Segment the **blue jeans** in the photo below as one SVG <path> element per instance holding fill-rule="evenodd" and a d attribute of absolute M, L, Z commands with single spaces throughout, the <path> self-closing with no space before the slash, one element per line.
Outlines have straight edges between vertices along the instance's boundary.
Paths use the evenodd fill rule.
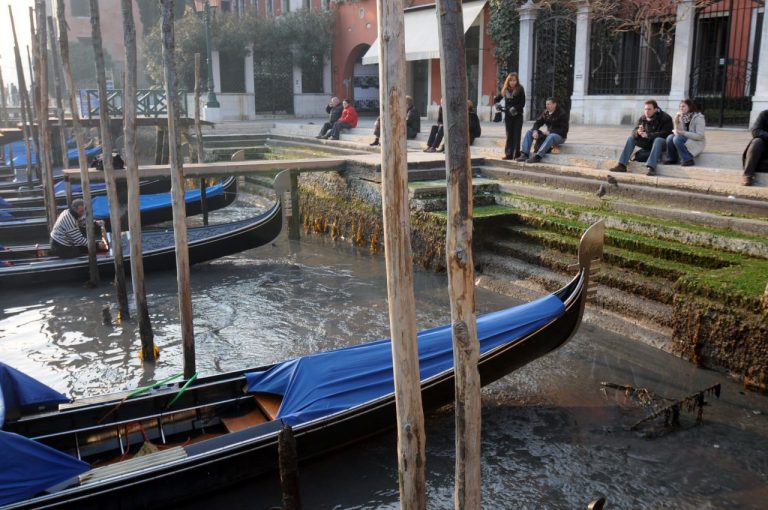
<path fill-rule="evenodd" d="M 674 163 L 678 161 L 678 157 L 683 161 L 689 161 L 694 159 L 694 155 L 693 157 L 684 145 L 687 140 L 686 136 L 670 134 L 666 139 L 667 161 L 670 163 Z"/>
<path fill-rule="evenodd" d="M 563 137 L 555 133 L 549 133 L 541 142 L 541 134 L 540 132 L 538 150 L 536 154 L 542 157 L 547 153 L 552 146 L 557 146 L 562 144 L 566 141 Z M 533 144 L 533 134 L 534 130 L 528 130 L 523 141 L 521 153 L 526 155 L 530 155 L 530 150 Z"/>
<path fill-rule="evenodd" d="M 644 164 L 648 167 L 655 169 L 662 152 L 666 151 L 666 143 L 665 139 L 660 137 L 654 140 L 647 162 Z M 631 135 L 627 140 L 623 151 L 619 159 L 619 163 L 626 166 L 627 165 L 636 145 L 636 139 Z"/>

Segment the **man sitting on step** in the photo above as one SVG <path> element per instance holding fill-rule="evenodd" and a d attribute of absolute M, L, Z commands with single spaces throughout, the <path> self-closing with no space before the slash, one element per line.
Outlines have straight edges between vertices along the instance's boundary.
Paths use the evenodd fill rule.
<path fill-rule="evenodd" d="M 549 152 L 552 147 L 561 145 L 565 142 L 569 129 L 569 113 L 559 106 L 558 101 L 553 97 L 546 99 L 545 110 L 534 123 L 532 129 L 527 132 L 523 140 L 521 154 L 515 161 L 531 163 L 537 163 Z M 534 141 L 536 142 L 536 152 L 529 157 Z"/>
<path fill-rule="evenodd" d="M 654 176 L 658 160 L 666 149 L 666 139 L 673 131 L 673 120 L 669 115 L 661 110 L 655 100 L 647 100 L 644 104 L 644 111 L 631 135 L 627 140 L 623 151 L 619 158 L 617 165 L 610 169 L 611 172 L 626 172 L 628 163 L 636 147 L 649 151 L 646 162 L 647 176 Z"/>
<path fill-rule="evenodd" d="M 326 111 L 329 115 L 329 120 L 324 123 L 319 134 L 316 138 L 320 139 L 325 138 L 327 133 L 332 129 L 334 123 L 338 121 L 342 113 L 343 107 L 339 98 L 334 96 L 330 101 L 326 107 Z"/>
<path fill-rule="evenodd" d="M 768 172 L 768 110 L 764 110 L 758 116 L 755 122 L 751 127 L 751 134 L 753 138 L 743 153 L 743 167 L 744 173 L 742 183 L 745 186 L 750 186 L 754 184 L 755 177 L 755 173 L 759 171 L 764 172 Z"/>

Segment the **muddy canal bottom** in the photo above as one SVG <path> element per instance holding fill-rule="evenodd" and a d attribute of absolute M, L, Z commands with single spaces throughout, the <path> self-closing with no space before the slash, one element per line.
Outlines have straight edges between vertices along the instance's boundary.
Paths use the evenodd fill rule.
<path fill-rule="evenodd" d="M 602 331 L 586 322 L 567 346 L 483 389 L 483 509 L 579 509 L 602 494 L 613 509 L 672 508 L 676 509 L 765 508 L 768 500 L 768 399 L 747 391 L 716 373 L 695 368 L 686 362 L 636 342 Z M 261 364 L 388 336 L 384 257 L 313 237 L 294 243 L 281 236 L 274 244 L 192 268 L 198 372 L 205 375 Z M 67 286 L 0 293 L 0 359 L 75 397 L 133 388 L 181 372 L 181 348 L 174 274 L 150 274 L 147 285 L 152 322 L 162 355 L 154 367 L 140 364 L 138 337 L 133 321 L 108 327 L 100 323 L 102 306 L 115 301 L 109 285 L 95 289 Z M 325 458 L 302 465 L 300 478 L 304 509 L 370 509 L 399 508 L 394 436 L 391 432 Z M 683 419 L 683 430 L 646 436 L 626 429 L 647 413 L 616 392 L 601 389 L 602 380 L 648 388 L 664 397 L 679 398 L 720 381 L 723 385 L 721 399 L 709 398 L 702 425 Z M 427 493 L 429 508 L 453 508 L 453 408 L 447 407 L 427 416 Z M 192 504 L 187 508 L 266 509 L 281 504 L 277 481 L 267 477 Z M 416 292 L 419 329 L 430 327 L 449 321 L 445 275 L 416 273 Z M 479 291 L 478 311 L 485 312 L 515 304 L 510 298 Z M 236 208 L 218 217 L 220 221 L 248 215 Z"/>

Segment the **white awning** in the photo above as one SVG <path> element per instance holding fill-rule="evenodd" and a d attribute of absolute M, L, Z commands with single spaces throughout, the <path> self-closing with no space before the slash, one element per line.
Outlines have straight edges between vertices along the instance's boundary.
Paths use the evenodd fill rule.
<path fill-rule="evenodd" d="M 440 58 L 437 15 L 435 5 L 428 8 L 419 8 L 412 10 L 407 10 L 404 14 L 405 48 L 406 61 L 409 61 Z M 477 0 L 462 3 L 464 31 L 465 33 L 475 21 L 485 5 L 487 0 Z M 364 65 L 379 63 L 379 39 L 377 38 L 363 57 L 362 61 Z"/>

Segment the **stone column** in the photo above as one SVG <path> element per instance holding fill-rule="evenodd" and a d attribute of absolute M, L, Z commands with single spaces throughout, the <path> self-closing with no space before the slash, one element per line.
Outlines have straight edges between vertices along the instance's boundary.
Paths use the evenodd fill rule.
<path fill-rule="evenodd" d="M 574 57 L 574 78 L 573 93 L 571 97 L 571 105 L 570 118 L 571 122 L 577 124 L 585 122 L 585 114 L 586 110 L 585 97 L 588 93 L 588 84 L 590 65 L 591 17 L 591 9 L 588 1 L 584 0 L 579 3 L 577 12 L 575 46 Z"/>
<path fill-rule="evenodd" d="M 245 76 L 245 92 L 248 94 L 254 94 L 255 92 L 254 64 L 253 46 L 251 45 L 245 58 L 244 70 Z"/>
<path fill-rule="evenodd" d="M 750 125 L 755 121 L 760 112 L 768 109 L 768 18 L 764 15 L 762 27 L 762 33 L 757 36 L 761 38 L 761 45 L 759 54 L 756 59 L 753 59 L 752 66 L 753 70 L 756 64 L 759 72 L 757 72 L 755 93 L 752 99 L 752 110 L 750 120 Z"/>
<path fill-rule="evenodd" d="M 220 63 L 220 55 L 218 50 L 212 50 L 211 55 L 214 84 L 214 91 L 217 95 L 221 93 L 221 86 Z"/>
<path fill-rule="evenodd" d="M 676 111 L 680 101 L 688 97 L 689 91 L 694 49 L 693 44 L 695 29 L 696 10 L 694 0 L 681 0 L 677 8 L 674 49 L 671 82 L 668 104 L 668 112 Z"/>
<path fill-rule="evenodd" d="M 224 117 L 222 97 L 220 96 L 221 92 L 220 61 L 219 52 L 214 49 L 211 53 L 211 66 L 213 73 L 214 91 L 218 96 L 217 98 L 221 107 L 209 107 L 206 105 L 202 113 L 204 120 L 216 123 L 222 121 Z M 204 95 L 202 99 L 206 99 Z"/>
<path fill-rule="evenodd" d="M 530 116 L 532 101 L 532 86 L 534 66 L 534 26 L 540 7 L 532 2 L 532 0 L 529 0 L 518 9 L 520 16 L 519 45 L 519 66 L 518 73 L 521 85 L 524 87 L 526 94 L 526 109 L 529 118 Z"/>

